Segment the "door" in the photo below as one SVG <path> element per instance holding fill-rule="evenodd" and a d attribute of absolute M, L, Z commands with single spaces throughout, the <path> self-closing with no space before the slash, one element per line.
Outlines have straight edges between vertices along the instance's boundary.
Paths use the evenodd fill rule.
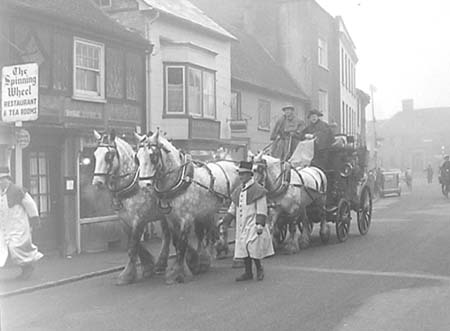
<path fill-rule="evenodd" d="M 41 219 L 41 228 L 33 230 L 33 242 L 38 246 L 41 251 L 47 252 L 62 249 L 62 220 L 58 217 L 62 203 L 61 196 L 57 191 L 59 187 L 60 173 L 59 165 L 60 163 L 59 154 L 56 148 L 44 147 L 34 148 L 24 152 L 23 164 L 23 170 L 24 186 L 27 188 L 37 205 Z"/>

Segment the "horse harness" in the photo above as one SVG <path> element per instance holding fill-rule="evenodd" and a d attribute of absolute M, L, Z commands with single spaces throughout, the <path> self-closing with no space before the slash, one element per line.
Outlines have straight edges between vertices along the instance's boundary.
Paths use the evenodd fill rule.
<path fill-rule="evenodd" d="M 116 175 L 111 172 L 113 165 L 114 158 L 117 158 L 118 164 L 118 169 L 120 169 L 120 157 L 115 144 L 108 144 L 103 142 L 99 142 L 97 148 L 102 147 L 107 148 L 107 152 L 105 155 L 105 161 L 107 164 L 107 169 L 105 173 L 94 173 L 94 176 L 105 176 L 107 183 L 108 188 L 113 196 L 113 201 L 112 206 L 115 211 L 119 210 L 123 208 L 122 200 L 126 199 L 134 195 L 138 192 L 139 188 L 139 165 L 135 158 L 135 162 L 136 168 L 131 172 L 120 175 Z M 117 187 L 120 180 L 131 175 L 130 181 L 126 185 L 122 187 Z"/>
<path fill-rule="evenodd" d="M 214 189 L 216 178 L 213 174 L 207 163 L 192 160 L 186 154 L 184 157 L 184 163 L 179 167 L 164 173 L 157 177 L 153 176 L 152 178 L 144 178 L 147 179 L 156 179 L 154 187 L 155 193 L 159 200 L 158 205 L 162 212 L 167 214 L 171 212 L 170 200 L 180 195 L 193 183 L 208 191 L 224 202 L 230 200 L 231 200 L 231 189 L 230 180 L 223 167 L 219 164 L 215 163 L 223 173 L 226 180 L 227 194 L 225 194 L 218 192 Z M 200 182 L 194 178 L 194 173 L 195 167 L 204 168 L 207 172 L 210 178 L 208 186 Z M 175 173 L 177 180 L 170 187 L 166 188 L 161 187 L 161 181 L 170 174 Z M 162 162 L 161 153 L 159 153 L 161 164 Z M 145 179 L 141 177 L 140 180 Z"/>
<path fill-rule="evenodd" d="M 259 169 L 256 170 L 265 177 L 265 179 L 262 185 L 268 189 L 267 197 L 270 199 L 274 199 L 286 193 L 290 185 L 291 186 L 301 188 L 303 188 L 311 200 L 314 200 L 309 187 L 306 185 L 303 177 L 298 170 L 287 161 L 281 161 L 281 171 L 279 175 L 275 179 L 274 183 L 277 184 L 274 188 L 269 184 L 268 179 L 267 168 L 267 164 L 264 159 L 262 165 L 259 165 L 258 168 L 260 167 L 264 169 L 264 173 Z M 293 170 L 298 176 L 301 182 L 300 184 L 291 184 L 291 170 Z"/>

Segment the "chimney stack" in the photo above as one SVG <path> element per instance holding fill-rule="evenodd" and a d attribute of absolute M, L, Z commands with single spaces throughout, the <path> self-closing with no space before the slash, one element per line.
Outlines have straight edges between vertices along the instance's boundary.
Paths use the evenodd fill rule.
<path fill-rule="evenodd" d="M 412 111 L 414 108 L 414 103 L 413 99 L 405 99 L 403 100 L 402 101 L 402 111 Z"/>

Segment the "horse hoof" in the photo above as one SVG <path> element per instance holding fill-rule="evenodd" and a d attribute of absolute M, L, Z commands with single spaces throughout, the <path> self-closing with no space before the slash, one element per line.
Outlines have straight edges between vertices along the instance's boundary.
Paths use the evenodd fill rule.
<path fill-rule="evenodd" d="M 121 277 L 120 274 L 117 280 L 116 285 L 120 286 L 127 285 L 131 284 L 135 282 L 137 277 L 133 276 L 131 276 Z"/>
<path fill-rule="evenodd" d="M 323 231 L 321 229 L 320 234 L 320 238 L 323 244 L 327 244 L 329 242 L 330 236 L 330 227 L 327 225 Z"/>
<path fill-rule="evenodd" d="M 154 272 L 153 268 L 145 268 L 142 273 L 142 278 L 147 279 L 147 278 L 151 278 L 154 274 Z"/>
<path fill-rule="evenodd" d="M 127 285 L 132 283 L 136 281 L 137 277 L 137 271 L 135 266 L 126 265 L 128 266 L 119 274 L 116 284 L 119 285 Z"/>
<path fill-rule="evenodd" d="M 305 249 L 309 247 L 310 242 L 308 237 L 306 236 L 301 235 L 298 239 L 298 244 L 300 248 L 301 249 Z"/>
<path fill-rule="evenodd" d="M 167 268 L 167 266 L 159 265 L 160 266 L 156 266 L 153 271 L 157 275 L 161 275 L 165 273 Z"/>

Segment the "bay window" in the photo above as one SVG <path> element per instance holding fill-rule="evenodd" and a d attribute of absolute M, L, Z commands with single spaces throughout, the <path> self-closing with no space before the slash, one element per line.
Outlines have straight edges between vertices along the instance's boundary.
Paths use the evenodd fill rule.
<path fill-rule="evenodd" d="M 215 119 L 216 115 L 216 97 L 215 72 L 200 67 L 189 65 L 174 65 L 170 64 L 165 66 L 165 114 L 169 116 L 172 115 L 185 115 L 197 117 L 202 117 Z"/>
<path fill-rule="evenodd" d="M 166 68 L 166 84 L 165 88 L 166 94 L 166 108 L 167 114 L 183 114 L 185 111 L 185 100 L 184 77 L 184 67 L 180 66 L 171 66 Z"/>

